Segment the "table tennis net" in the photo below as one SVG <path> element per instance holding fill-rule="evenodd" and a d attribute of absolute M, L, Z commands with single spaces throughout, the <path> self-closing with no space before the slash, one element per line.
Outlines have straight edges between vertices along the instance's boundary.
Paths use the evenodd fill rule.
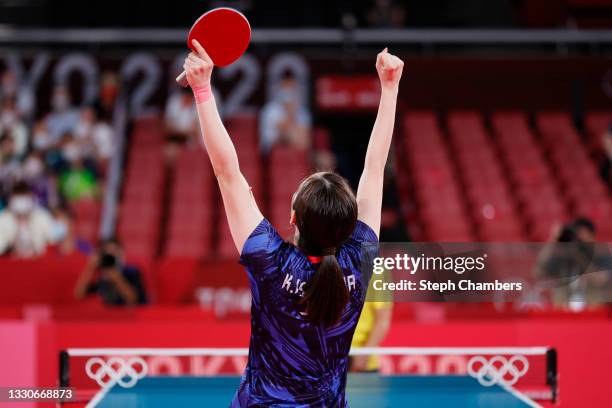
<path fill-rule="evenodd" d="M 352 348 L 350 357 L 365 356 L 373 361 L 378 376 L 458 376 L 471 377 L 484 387 L 501 387 L 521 394 L 534 401 L 556 402 L 558 395 L 557 372 L 557 353 L 555 349 L 546 347 L 377 347 L 371 348 Z M 241 348 L 75 348 L 60 351 L 58 385 L 73 388 L 77 397 L 71 402 L 62 405 L 85 404 L 101 390 L 117 387 L 130 388 L 136 386 L 144 377 L 212 377 L 241 375 L 247 363 L 249 349 Z"/>

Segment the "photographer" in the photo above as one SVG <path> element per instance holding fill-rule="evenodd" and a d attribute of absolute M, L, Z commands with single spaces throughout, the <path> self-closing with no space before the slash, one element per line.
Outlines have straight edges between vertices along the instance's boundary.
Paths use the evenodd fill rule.
<path fill-rule="evenodd" d="M 609 282 L 610 258 L 608 254 L 598 252 L 595 243 L 596 228 L 593 222 L 586 218 L 579 218 L 564 226 L 558 226 L 554 229 L 548 244 L 544 247 L 538 257 L 537 272 L 539 278 L 553 284 L 552 290 L 553 303 L 558 306 L 568 306 L 573 309 L 583 309 L 587 304 L 592 305 L 598 304 L 607 299 L 610 286 Z"/>
<path fill-rule="evenodd" d="M 136 268 L 123 264 L 123 250 L 119 242 L 115 239 L 110 239 L 103 242 L 96 253 L 91 257 L 87 266 L 77 282 L 75 293 L 76 299 L 82 299 L 91 294 L 97 294 L 106 305 L 125 305 L 146 304 L 146 297 L 140 271 Z"/>

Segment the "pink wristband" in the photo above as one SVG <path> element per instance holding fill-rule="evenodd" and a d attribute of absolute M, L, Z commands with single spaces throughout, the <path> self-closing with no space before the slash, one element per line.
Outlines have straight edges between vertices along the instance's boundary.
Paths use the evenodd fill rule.
<path fill-rule="evenodd" d="M 210 85 L 202 87 L 197 87 L 193 89 L 194 97 L 197 105 L 205 102 L 209 100 L 213 95 Z"/>

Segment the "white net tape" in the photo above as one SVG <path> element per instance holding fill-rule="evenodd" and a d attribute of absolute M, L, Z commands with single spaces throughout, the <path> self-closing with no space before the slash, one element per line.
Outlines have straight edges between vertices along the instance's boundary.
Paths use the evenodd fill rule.
<path fill-rule="evenodd" d="M 524 355 L 544 355 L 547 349 L 542 347 L 519 348 L 390 348 L 363 348 L 351 350 L 351 355 L 470 355 L 467 365 L 467 374 L 476 379 L 483 386 L 489 386 L 498 385 L 506 387 L 511 387 L 529 371 L 529 362 Z M 95 356 L 88 359 L 85 366 L 86 375 L 103 388 L 109 388 L 116 385 L 126 388 L 133 387 L 138 381 L 146 376 L 148 371 L 147 362 L 141 357 L 135 356 L 152 356 L 156 355 L 175 356 L 205 355 L 212 356 L 239 356 L 248 354 L 248 349 L 239 348 L 217 349 L 209 349 L 68 349 L 69 356 Z M 103 358 L 102 355 L 111 356 Z"/>

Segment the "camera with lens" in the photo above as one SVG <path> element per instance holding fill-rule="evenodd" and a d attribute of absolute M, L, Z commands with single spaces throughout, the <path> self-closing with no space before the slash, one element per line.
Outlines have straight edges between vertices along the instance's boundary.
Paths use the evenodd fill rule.
<path fill-rule="evenodd" d="M 563 226 L 559 234 L 558 239 L 557 237 L 558 242 L 573 242 L 577 241 L 577 237 L 576 230 L 572 222 Z"/>
<path fill-rule="evenodd" d="M 98 264 L 98 268 L 102 269 L 113 268 L 117 266 L 117 259 L 115 255 L 110 253 L 104 252 L 100 254 L 100 256 Z"/>

